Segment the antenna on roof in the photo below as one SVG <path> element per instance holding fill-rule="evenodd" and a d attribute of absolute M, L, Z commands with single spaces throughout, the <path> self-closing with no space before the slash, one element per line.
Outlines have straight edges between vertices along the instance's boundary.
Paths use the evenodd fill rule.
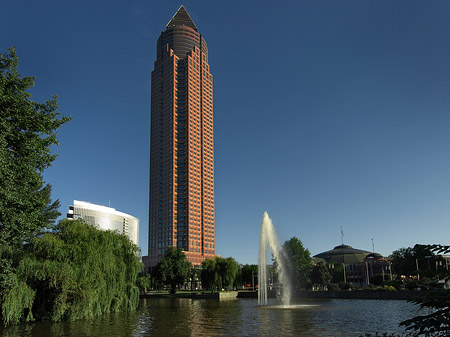
<path fill-rule="evenodd" d="M 371 238 L 372 242 L 372 248 L 374 254 L 374 240 L 372 239 Z"/>
<path fill-rule="evenodd" d="M 341 232 L 341 240 L 343 246 L 344 244 L 344 233 L 342 227 L 343 226 L 340 226 Z"/>

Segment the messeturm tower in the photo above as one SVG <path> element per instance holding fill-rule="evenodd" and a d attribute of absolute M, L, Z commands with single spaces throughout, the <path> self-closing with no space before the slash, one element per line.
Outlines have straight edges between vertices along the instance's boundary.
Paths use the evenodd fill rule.
<path fill-rule="evenodd" d="M 151 124 L 150 159 L 149 237 L 148 258 L 151 266 L 155 265 L 165 254 L 167 247 L 172 246 L 182 248 L 190 262 L 197 266 L 206 258 L 215 258 L 214 179 L 213 108 L 213 89 L 206 42 L 183 6 L 181 6 L 161 34 L 157 42 L 157 56 L 151 76 Z"/>

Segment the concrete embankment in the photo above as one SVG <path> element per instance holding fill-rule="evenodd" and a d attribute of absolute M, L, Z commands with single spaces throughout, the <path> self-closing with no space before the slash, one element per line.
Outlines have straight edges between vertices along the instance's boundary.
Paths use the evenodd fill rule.
<path fill-rule="evenodd" d="M 150 293 L 140 294 L 140 298 L 180 298 L 203 299 L 213 299 L 222 300 L 237 299 L 238 291 L 227 291 L 229 292 L 209 293 L 202 293 L 188 292 L 190 293 L 182 292 L 173 294 L 165 293 Z"/>

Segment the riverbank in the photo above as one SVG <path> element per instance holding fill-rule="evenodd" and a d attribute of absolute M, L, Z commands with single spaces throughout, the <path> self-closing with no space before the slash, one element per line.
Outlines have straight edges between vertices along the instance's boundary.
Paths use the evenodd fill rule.
<path fill-rule="evenodd" d="M 355 290 L 351 291 L 298 291 L 292 298 L 299 299 L 344 299 L 397 300 L 409 300 L 414 299 L 424 294 L 424 291 L 384 291 L 362 290 Z M 158 292 L 148 292 L 139 296 L 142 298 L 180 298 L 203 299 L 211 299 L 224 300 L 240 298 L 257 298 L 258 294 L 257 291 L 230 291 L 228 292 L 209 293 L 203 292 L 179 292 L 174 294 Z M 275 298 L 276 296 L 275 292 L 269 292 L 269 298 Z"/>
<path fill-rule="evenodd" d="M 180 298 L 203 299 L 214 299 L 221 300 L 238 299 L 238 291 L 229 291 L 227 292 L 218 292 L 214 293 L 206 292 L 179 292 L 172 294 L 165 292 L 148 292 L 140 294 L 140 298 Z"/>
<path fill-rule="evenodd" d="M 409 300 L 414 299 L 424 294 L 424 291 L 385 291 L 363 290 L 354 290 L 352 291 L 300 291 L 294 294 L 293 298 L 298 299 L 360 299 L 383 300 Z M 257 291 L 238 291 L 238 298 L 257 298 L 258 296 Z M 275 292 L 270 292 L 269 290 L 268 297 L 275 298 L 276 296 Z"/>

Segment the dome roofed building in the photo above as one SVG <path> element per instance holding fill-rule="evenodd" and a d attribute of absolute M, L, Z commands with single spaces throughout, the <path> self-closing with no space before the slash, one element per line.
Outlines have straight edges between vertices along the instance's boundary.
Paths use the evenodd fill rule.
<path fill-rule="evenodd" d="M 340 275 L 337 275 L 337 280 L 358 285 L 365 285 L 370 284 L 370 280 L 377 274 L 383 275 L 383 280 L 385 274 L 390 272 L 389 266 L 387 261 L 381 254 L 360 249 L 356 249 L 351 246 L 342 243 L 331 250 L 313 256 L 313 260 L 317 263 L 323 261 L 325 261 L 333 271 L 334 275 L 337 273 L 338 267 L 342 270 Z M 336 277 L 334 277 L 335 281 L 336 283 Z"/>
<path fill-rule="evenodd" d="M 371 252 L 354 248 L 350 246 L 342 244 L 338 246 L 334 247 L 334 249 L 315 255 L 314 258 L 323 258 L 326 262 L 331 263 L 335 262 L 339 263 L 350 264 L 355 264 L 362 263 L 366 257 Z"/>
<path fill-rule="evenodd" d="M 377 253 L 369 253 L 364 259 L 365 262 L 367 262 L 371 260 L 374 261 L 386 261 L 386 257 L 385 259 L 381 254 Z"/>

